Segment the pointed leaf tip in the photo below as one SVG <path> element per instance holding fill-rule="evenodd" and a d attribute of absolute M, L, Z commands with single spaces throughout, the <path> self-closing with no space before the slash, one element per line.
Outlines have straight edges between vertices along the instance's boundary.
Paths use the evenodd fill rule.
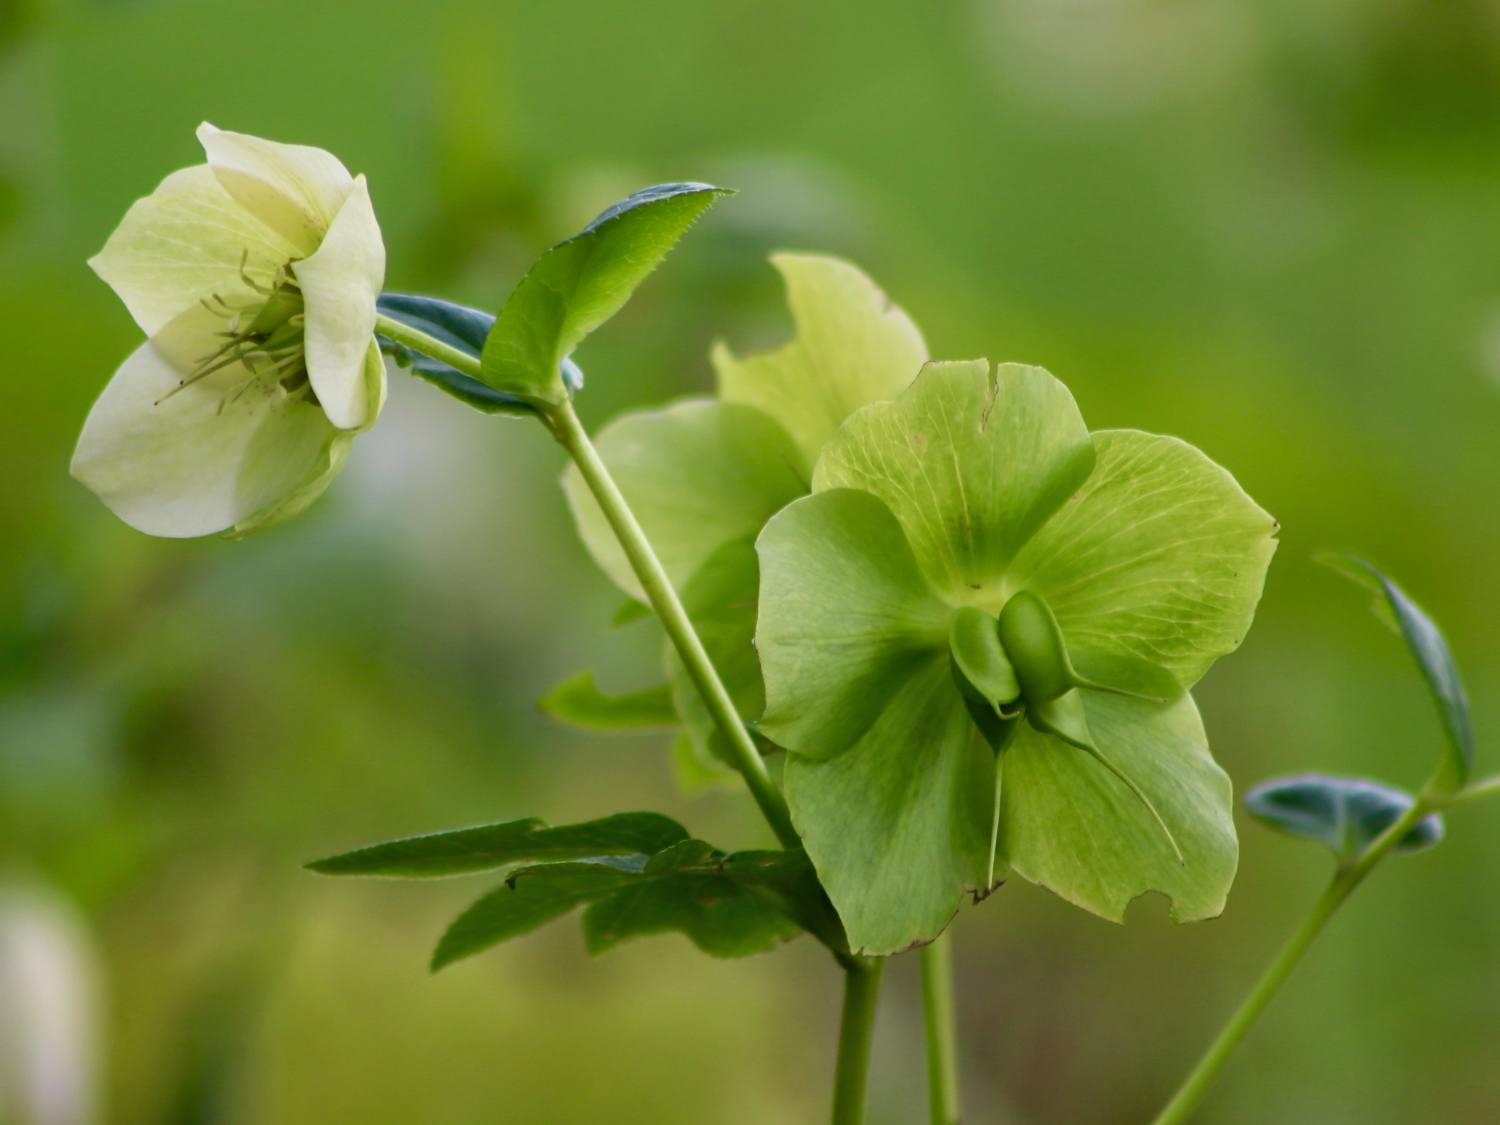
<path fill-rule="evenodd" d="M 619 311 L 639 285 L 654 270 L 708 207 L 729 190 L 699 183 L 669 183 L 646 188 L 609 207 L 575 235 L 554 246 L 538 259 L 505 302 L 485 341 L 481 357 L 484 381 L 495 389 L 538 405 L 559 403 L 577 390 L 582 378 L 569 357 L 583 339 Z"/>
<path fill-rule="evenodd" d="M 1438 624 L 1392 580 L 1373 565 L 1353 555 L 1323 554 L 1316 559 L 1375 594 L 1375 614 L 1402 637 L 1418 666 L 1437 707 L 1449 744 L 1435 784 L 1440 791 L 1450 793 L 1465 785 L 1471 773 L 1474 756 L 1472 725 L 1467 698 L 1450 648 Z"/>

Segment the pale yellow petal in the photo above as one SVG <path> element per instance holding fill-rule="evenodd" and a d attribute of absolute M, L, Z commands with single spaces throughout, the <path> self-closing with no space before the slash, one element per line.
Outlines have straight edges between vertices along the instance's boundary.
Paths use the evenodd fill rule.
<path fill-rule="evenodd" d="M 177 391 L 184 376 L 157 345 L 147 341 L 123 363 L 92 408 L 72 460 L 71 472 L 127 523 L 148 534 L 177 538 L 206 535 L 228 530 L 288 498 L 304 497 L 309 484 L 328 480 L 329 447 L 340 436 L 320 409 L 306 400 L 290 400 L 277 386 L 252 382 L 246 369 L 235 364 Z"/>
<path fill-rule="evenodd" d="M 377 298 L 384 280 L 385 250 L 363 176 L 358 178 L 316 253 L 292 267 L 304 297 L 306 361 L 312 386 L 330 420 L 341 429 L 360 430 L 374 423 L 380 407 L 366 374 L 367 354 L 374 337 Z"/>
<path fill-rule="evenodd" d="M 136 202 L 90 264 L 97 274 L 117 292 L 142 330 L 152 335 L 189 307 L 216 294 L 237 307 L 254 299 L 255 292 L 242 276 L 242 271 L 261 286 L 269 284 L 276 270 L 298 255 L 294 246 L 231 199 L 207 164 L 172 172 L 151 195 Z"/>
<path fill-rule="evenodd" d="M 244 134 L 220 130 L 205 121 L 196 132 L 210 164 L 222 185 L 240 204 L 299 248 L 298 258 L 314 253 L 353 184 L 353 178 L 337 157 L 316 147 L 284 144 Z"/>

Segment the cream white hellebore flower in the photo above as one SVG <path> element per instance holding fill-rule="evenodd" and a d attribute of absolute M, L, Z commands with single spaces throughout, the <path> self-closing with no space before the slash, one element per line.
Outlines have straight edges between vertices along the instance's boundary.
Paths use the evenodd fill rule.
<path fill-rule="evenodd" d="M 219 130 L 206 122 L 197 131 L 208 162 L 173 173 L 149 196 L 135 203 L 90 266 L 113 288 L 150 339 L 122 364 L 89 413 L 73 459 L 71 472 L 129 524 L 152 535 L 186 537 L 224 532 L 240 536 L 294 516 L 318 497 L 340 470 L 354 435 L 373 425 L 385 398 L 385 372 L 375 339 L 376 301 L 384 280 L 385 250 L 363 176 L 354 177 L 328 152 Z"/>

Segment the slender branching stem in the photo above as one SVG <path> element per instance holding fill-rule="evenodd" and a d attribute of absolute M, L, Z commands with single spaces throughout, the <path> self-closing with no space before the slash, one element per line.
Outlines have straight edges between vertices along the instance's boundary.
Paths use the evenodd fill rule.
<path fill-rule="evenodd" d="M 920 950 L 930 1118 L 931 1125 L 956 1125 L 960 1120 L 960 1100 L 957 1061 L 957 1031 L 954 1001 L 952 955 L 947 931 Z"/>
<path fill-rule="evenodd" d="M 879 958 L 848 963 L 845 970 L 845 988 L 840 1025 L 831 1120 L 832 1125 L 863 1125 L 865 1097 L 879 990 L 884 961 Z"/>
<path fill-rule="evenodd" d="M 1433 805 L 1420 798 L 1368 846 L 1357 858 L 1341 867 L 1302 923 L 1289 939 L 1162 1112 L 1155 1119 L 1153 1125 L 1177 1125 L 1188 1120 L 1203 1101 L 1230 1056 L 1335 912 L 1371 871 L 1421 819 L 1433 810 Z"/>

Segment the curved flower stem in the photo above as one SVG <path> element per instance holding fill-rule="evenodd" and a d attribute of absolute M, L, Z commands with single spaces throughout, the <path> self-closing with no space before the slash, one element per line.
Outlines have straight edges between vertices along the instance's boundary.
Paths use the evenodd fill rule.
<path fill-rule="evenodd" d="M 701 698 L 734 755 L 736 766 L 781 845 L 793 849 L 801 846 L 784 799 L 771 779 L 762 757 L 645 534 L 574 411 L 571 400 L 538 407 L 542 419 L 572 459 L 611 526 L 653 608 L 688 671 Z M 846 976 L 835 1085 L 833 1125 L 861 1125 L 870 1046 L 883 961 L 834 952 Z M 377 331 L 402 345 L 441 361 L 474 378 L 483 379 L 479 361 L 467 353 L 384 315 L 377 317 Z"/>
<path fill-rule="evenodd" d="M 920 950 L 929 1098 L 931 1125 L 956 1125 L 960 1120 L 960 1097 L 956 1055 L 957 1033 L 954 1005 L 952 957 L 947 931 Z"/>
<path fill-rule="evenodd" d="M 651 604 L 688 671 L 713 720 L 727 740 L 738 769 L 779 841 L 786 847 L 800 847 L 800 840 L 792 825 L 786 803 L 772 781 L 759 752 L 654 551 L 574 411 L 570 399 L 537 408 L 553 434 L 574 461 L 616 535 Z M 377 315 L 376 331 L 408 348 L 437 359 L 474 378 L 482 379 L 481 361 L 466 352 L 389 317 Z"/>
<path fill-rule="evenodd" d="M 481 379 L 481 370 L 479 360 L 462 350 L 383 314 L 376 314 L 376 332 L 411 350 L 416 351 L 447 364 L 472 378 Z"/>
<path fill-rule="evenodd" d="M 1181 1125 L 1196 1111 L 1231 1055 L 1331 917 L 1380 860 L 1434 807 L 1421 797 L 1408 810 L 1373 841 L 1358 858 L 1340 868 L 1311 911 L 1285 945 L 1162 1112 L 1154 1120 L 1153 1125 Z"/>
<path fill-rule="evenodd" d="M 846 965 L 845 989 L 841 1017 L 831 1120 L 832 1125 L 862 1125 L 864 1118 L 865 1094 L 880 981 L 884 963 L 883 959 L 853 961 Z"/>
<path fill-rule="evenodd" d="M 786 803 L 772 781 L 761 756 L 654 551 L 574 411 L 570 400 L 565 400 L 547 411 L 555 437 L 571 456 L 619 540 L 646 595 L 685 666 L 713 720 L 728 742 L 737 767 L 769 824 L 785 847 L 800 847 L 800 840 L 792 825 Z"/>

